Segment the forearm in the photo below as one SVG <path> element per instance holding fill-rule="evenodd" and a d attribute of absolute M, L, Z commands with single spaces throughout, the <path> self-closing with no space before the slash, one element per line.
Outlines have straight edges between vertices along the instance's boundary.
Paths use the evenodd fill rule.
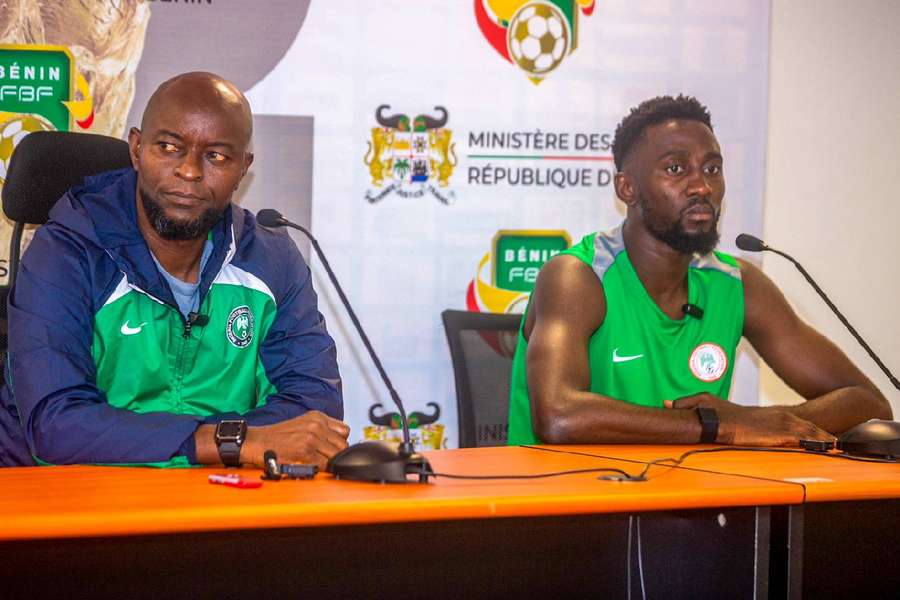
<path fill-rule="evenodd" d="M 892 419 L 892 413 L 889 403 L 880 393 L 866 386 L 851 386 L 838 389 L 795 406 L 776 408 L 785 409 L 831 433 L 837 435 L 862 422 L 872 419 Z"/>
<path fill-rule="evenodd" d="M 31 425 L 24 432 L 31 452 L 37 460 L 52 464 L 159 464 L 166 463 L 178 456 L 180 447 L 195 431 L 200 421 L 198 417 L 160 413 L 139 413 L 111 406 L 106 403 L 60 399 L 56 402 L 48 402 L 43 409 L 32 412 L 25 417 Z"/>
<path fill-rule="evenodd" d="M 533 403 L 532 412 L 533 427 L 539 439 L 546 443 L 636 443 L 659 444 L 693 444 L 700 440 L 701 428 L 695 412 L 646 407 L 587 392 L 570 392 L 560 395 L 554 402 L 544 401 L 538 396 Z"/>

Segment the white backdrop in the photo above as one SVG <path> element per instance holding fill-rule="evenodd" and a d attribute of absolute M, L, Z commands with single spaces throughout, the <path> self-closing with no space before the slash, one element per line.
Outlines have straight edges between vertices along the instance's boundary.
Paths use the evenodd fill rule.
<path fill-rule="evenodd" d="M 896 257 L 900 255 L 900 238 L 897 234 L 900 212 L 895 174 L 900 148 L 900 77 L 900 38 L 895 34 L 900 17 L 900 3 L 871 0 L 849 3 L 833 0 L 774 0 L 772 15 L 770 117 L 765 198 L 765 232 L 767 241 L 799 259 L 896 376 L 900 376 L 900 313 L 896 308 L 900 285 Z M 777 256 L 766 256 L 765 269 L 804 318 L 840 346 L 892 402 L 895 420 L 900 414 L 900 394 L 792 266 Z M 767 367 L 761 373 L 761 403 L 802 401 Z"/>
<path fill-rule="evenodd" d="M 768 2 L 599 1 L 589 16 L 579 15 L 577 48 L 539 84 L 531 83 L 525 72 L 502 58 L 488 43 L 476 21 L 473 2 L 458 0 L 421 2 L 332 0 L 312 3 L 298 37 L 277 66 L 248 92 L 255 112 L 277 115 L 312 115 L 315 120 L 312 225 L 409 410 L 431 414 L 427 402 L 440 404 L 445 446 L 456 445 L 455 404 L 451 365 L 439 314 L 445 308 L 466 308 L 466 292 L 499 230 L 566 230 L 575 242 L 585 233 L 617 224 L 624 216 L 609 185 L 598 185 L 597 170 L 612 170 L 607 142 L 629 107 L 658 94 L 692 93 L 709 106 L 724 153 L 728 188 L 722 248 L 728 250 L 740 230 L 761 234 L 768 62 Z M 435 187 L 446 203 L 430 192 L 413 198 L 390 192 L 373 204 L 365 198 L 383 193 L 387 185 L 374 186 L 364 159 L 379 105 L 390 105 L 382 114 L 441 115 L 436 106 L 445 108 L 458 162 L 446 188 Z M 317 286 L 329 326 L 338 343 L 347 417 L 356 440 L 362 437 L 371 405 L 381 402 L 390 413 L 390 402 L 325 277 L 316 264 Z M 479 133 L 569 134 L 567 149 L 487 147 Z M 585 181 L 563 187 L 494 183 L 496 172 L 522 174 L 525 169 L 559 169 L 573 177 L 586 168 Z M 757 370 L 752 358 L 741 357 L 733 399 L 747 403 L 757 402 Z M 595 136 L 595 148 L 575 149 L 577 136 Z M 491 176 L 472 176 L 486 167 Z"/>

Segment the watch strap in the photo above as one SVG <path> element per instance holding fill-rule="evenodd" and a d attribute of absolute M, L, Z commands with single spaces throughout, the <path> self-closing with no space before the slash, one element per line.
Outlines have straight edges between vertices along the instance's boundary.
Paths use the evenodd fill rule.
<path fill-rule="evenodd" d="M 696 411 L 701 427 L 701 432 L 700 443 L 705 444 L 710 444 L 715 443 L 718 436 L 719 424 L 719 419 L 715 409 L 708 407 L 696 407 Z"/>
<path fill-rule="evenodd" d="M 226 467 L 237 467 L 241 466 L 240 459 L 241 444 L 235 441 L 223 441 L 218 446 L 219 458 Z"/>

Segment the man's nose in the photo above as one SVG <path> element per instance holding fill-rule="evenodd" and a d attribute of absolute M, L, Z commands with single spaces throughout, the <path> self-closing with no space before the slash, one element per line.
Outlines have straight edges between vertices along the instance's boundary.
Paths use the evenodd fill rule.
<path fill-rule="evenodd" d="M 687 195 L 690 197 L 697 197 L 708 200 L 712 195 L 713 187 L 709 176 L 701 170 L 695 170 L 688 180 Z"/>
<path fill-rule="evenodd" d="M 203 175 L 202 164 L 201 162 L 202 158 L 199 152 L 187 151 L 175 167 L 175 172 L 176 176 L 189 181 L 198 181 L 202 179 Z"/>

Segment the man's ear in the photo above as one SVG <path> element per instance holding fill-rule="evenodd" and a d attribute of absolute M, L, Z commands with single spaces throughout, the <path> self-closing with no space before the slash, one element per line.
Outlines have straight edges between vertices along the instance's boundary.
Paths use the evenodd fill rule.
<path fill-rule="evenodd" d="M 133 168 L 138 171 L 140 162 L 139 156 L 141 141 L 141 130 L 133 126 L 129 131 L 128 140 L 129 148 L 129 152 Z"/>
<path fill-rule="evenodd" d="M 635 203 L 637 194 L 631 177 L 626 172 L 617 172 L 614 177 L 614 185 L 617 196 L 625 205 L 630 207 Z"/>
<path fill-rule="evenodd" d="M 243 179 L 246 175 L 254 159 L 254 154 L 251 152 L 246 152 L 244 156 L 244 163 L 241 175 L 234 187 L 234 192 L 238 189 Z"/>

